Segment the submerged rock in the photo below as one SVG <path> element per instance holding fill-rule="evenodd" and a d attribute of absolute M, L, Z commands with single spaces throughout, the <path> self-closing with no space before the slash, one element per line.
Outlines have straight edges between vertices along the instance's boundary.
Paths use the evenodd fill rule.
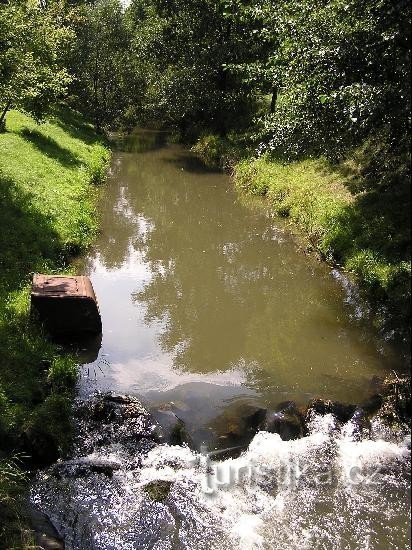
<path fill-rule="evenodd" d="M 153 501 L 158 502 L 164 502 L 168 496 L 170 492 L 173 482 L 164 480 L 156 480 L 151 482 L 150 482 L 143 486 L 143 489 Z"/>
<path fill-rule="evenodd" d="M 159 437 L 159 441 L 168 443 L 174 445 L 191 444 L 191 439 L 186 430 L 184 422 L 171 410 L 159 410 L 153 412 L 153 416 L 159 425 L 156 431 Z"/>
<path fill-rule="evenodd" d="M 213 425 L 213 429 L 218 436 L 218 445 L 219 451 L 225 450 L 227 456 L 237 456 L 249 443 L 253 437 L 263 426 L 266 417 L 267 409 L 261 407 L 250 403 L 236 403 L 234 406 L 227 409 L 216 419 Z"/>
<path fill-rule="evenodd" d="M 304 420 L 302 415 L 294 402 L 288 401 L 279 404 L 274 412 L 268 413 L 265 420 L 264 427 L 265 431 L 279 434 L 282 440 L 286 441 L 296 439 L 302 437 L 304 433 Z"/>
<path fill-rule="evenodd" d="M 348 422 L 352 417 L 356 409 L 356 405 L 327 400 L 319 399 L 313 399 L 309 404 L 307 410 L 306 416 L 307 418 L 313 413 L 323 416 L 327 414 L 332 414 L 339 422 L 344 423 Z"/>

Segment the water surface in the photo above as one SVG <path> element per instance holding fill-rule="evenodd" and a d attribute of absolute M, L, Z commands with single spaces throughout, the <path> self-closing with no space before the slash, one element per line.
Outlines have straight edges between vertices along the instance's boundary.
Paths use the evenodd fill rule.
<path fill-rule="evenodd" d="M 236 434 L 236 420 L 247 404 L 271 408 L 290 398 L 301 404 L 316 396 L 352 402 L 363 400 L 372 391 L 371 382 L 399 365 L 395 351 L 378 339 L 353 292 L 349 297 L 340 276 L 300 251 L 286 225 L 271 217 L 262 204 L 248 204 L 235 193 L 226 175 L 206 171 L 181 147 L 165 144 L 162 134 L 142 132 L 119 144 L 101 203 L 102 235 L 78 271 L 90 273 L 99 300 L 103 323 L 103 339 L 84 352 L 79 392 L 85 397 L 96 389 L 134 394 L 160 416 L 159 409 L 170 409 L 184 422 L 193 445 L 174 445 L 152 440 L 151 416 L 111 414 L 105 418 L 105 408 L 86 398 L 90 415 L 76 415 L 75 443 L 66 459 L 39 473 L 31 491 L 31 502 L 50 519 L 70 550 L 273 550 L 403 549 L 410 546 L 410 433 L 404 425 L 390 430 L 378 415 L 369 423 L 356 415 L 343 425 L 331 415 L 311 415 L 304 438 L 283 442 L 277 433 L 250 433 L 248 448 L 229 458 L 220 452 L 229 446 L 228 432 Z M 148 488 L 167 487 L 161 499 Z"/>
<path fill-rule="evenodd" d="M 117 143 L 109 177 L 101 198 L 102 232 L 94 248 L 79 266 L 79 271 L 90 275 L 99 301 L 103 324 L 103 337 L 97 358 L 84 359 L 80 391 L 83 395 L 96 389 L 113 390 L 136 395 L 151 407 L 171 407 L 184 420 L 196 445 L 219 434 L 219 418 L 224 418 L 224 412 L 247 402 L 271 408 L 281 401 L 292 399 L 302 404 L 316 396 L 359 403 L 372 391 L 370 382 L 400 365 L 396 354 L 389 344 L 380 341 L 364 319 L 359 319 L 359 305 L 348 299 L 345 288 L 329 267 L 302 253 L 284 221 L 273 217 L 261 201 L 248 201 L 238 195 L 226 175 L 205 169 L 188 151 L 177 145 L 168 145 L 164 134 L 141 130 Z"/>

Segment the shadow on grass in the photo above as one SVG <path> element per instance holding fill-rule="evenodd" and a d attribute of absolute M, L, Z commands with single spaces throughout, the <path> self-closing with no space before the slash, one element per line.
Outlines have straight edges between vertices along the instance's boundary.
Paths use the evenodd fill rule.
<path fill-rule="evenodd" d="M 51 220 L 34 209 L 29 194 L 22 193 L 14 183 L 0 175 L 0 358 L 0 392 L 3 391 L 10 409 L 10 423 L 5 421 L 7 417 L 7 409 L 0 398 L 0 446 L 4 449 L 18 443 L 16 439 L 28 418 L 39 404 L 43 402 L 49 390 L 46 383 L 47 369 L 42 363 L 45 358 L 51 359 L 52 347 L 41 334 L 41 330 L 32 326 L 25 305 L 14 307 L 8 301 L 12 293 L 22 290 L 29 283 L 32 272 L 45 267 L 47 258 L 56 265 L 60 257 L 61 245 L 59 237 L 53 229 Z"/>
<path fill-rule="evenodd" d="M 411 191 L 408 179 L 394 177 L 390 185 L 382 185 L 381 178 L 362 180 L 358 183 L 350 180 L 347 186 L 354 198 L 353 202 L 345 208 L 337 220 L 331 246 L 339 262 L 349 258 L 355 258 L 351 263 L 351 269 L 358 274 L 373 301 L 384 304 L 391 314 L 386 327 L 406 329 L 405 336 L 410 339 L 409 319 L 411 312 L 411 284 L 408 266 L 411 261 Z"/>
<path fill-rule="evenodd" d="M 88 145 L 92 145 L 97 143 L 106 141 L 103 135 L 102 136 L 98 136 L 93 126 L 85 121 L 83 115 L 73 110 L 63 107 L 59 107 L 55 111 L 56 118 L 53 118 L 53 123 L 57 125 L 73 138 L 80 140 Z"/>
<path fill-rule="evenodd" d="M 46 257 L 52 261 L 58 261 L 62 248 L 62 244 L 52 225 L 52 220 L 34 209 L 30 194 L 25 194 L 11 181 L 0 175 L 0 272 L 3 283 L 1 287 L 13 290 L 19 288 L 30 273 L 44 265 Z"/>
<path fill-rule="evenodd" d="M 28 141 L 38 149 L 41 153 L 58 161 L 63 167 L 72 167 L 79 166 L 81 161 L 66 148 L 60 146 L 53 138 L 44 136 L 44 135 L 36 130 L 23 129 L 19 134 L 27 141 Z"/>

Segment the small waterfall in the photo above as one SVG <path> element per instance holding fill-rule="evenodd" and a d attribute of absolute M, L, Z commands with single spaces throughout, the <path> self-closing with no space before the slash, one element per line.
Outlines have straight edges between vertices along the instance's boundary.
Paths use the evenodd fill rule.
<path fill-rule="evenodd" d="M 292 441 L 282 441 L 279 435 L 262 431 L 258 432 L 240 456 L 219 461 L 203 447 L 199 453 L 184 446 L 173 446 L 160 442 L 149 415 L 132 401 L 130 414 L 125 418 L 112 413 L 109 433 L 107 424 L 102 427 L 95 409 L 91 421 L 84 418 L 79 420 L 79 440 L 72 457 L 41 473 L 32 491 L 32 502 L 47 515 L 64 539 L 67 549 L 91 550 L 172 549 L 281 549 L 403 548 L 408 545 L 410 451 L 410 435 L 404 426 L 395 433 L 376 418 L 367 429 L 355 418 L 344 424 L 337 422 L 332 414 L 312 415 L 306 436 Z"/>

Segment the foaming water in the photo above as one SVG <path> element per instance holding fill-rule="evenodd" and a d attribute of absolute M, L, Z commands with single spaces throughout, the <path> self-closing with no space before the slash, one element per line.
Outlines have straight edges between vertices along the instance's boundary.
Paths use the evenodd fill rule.
<path fill-rule="evenodd" d="M 67 549 L 175 549 L 230 548 L 253 549 L 280 548 L 284 549 L 405 548 L 409 541 L 408 525 L 409 513 L 409 436 L 405 431 L 390 439 L 377 421 L 367 433 L 361 433 L 353 422 L 340 426 L 331 415 L 312 417 L 308 436 L 294 441 L 282 441 L 276 433 L 260 432 L 254 437 L 246 451 L 236 458 L 215 462 L 213 454 L 203 449 L 199 453 L 182 446 L 156 445 L 140 455 L 140 460 L 124 446 L 117 444 L 109 445 L 87 457 L 88 462 L 105 461 L 112 465 L 111 475 L 90 471 L 82 475 L 58 474 L 52 470 L 42 473 L 33 490 L 33 500 L 50 518 L 65 540 Z"/>

